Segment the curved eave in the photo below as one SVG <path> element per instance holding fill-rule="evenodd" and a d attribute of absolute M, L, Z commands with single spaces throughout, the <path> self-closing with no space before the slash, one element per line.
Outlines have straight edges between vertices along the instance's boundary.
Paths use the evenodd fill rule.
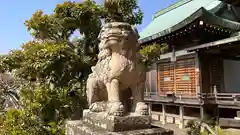
<path fill-rule="evenodd" d="M 229 20 L 219 17 L 215 15 L 210 12 L 206 11 L 208 10 L 202 9 L 204 10 L 203 15 L 199 18 L 203 21 L 207 23 L 208 23 L 219 26 L 224 28 L 229 29 L 236 31 L 240 30 L 240 23 Z"/>
<path fill-rule="evenodd" d="M 161 37 L 169 34 L 182 28 L 183 28 L 194 21 L 198 19 L 200 19 L 206 23 L 209 23 L 215 25 L 221 26 L 221 27 L 230 29 L 235 30 L 239 30 L 240 28 L 240 23 L 235 22 L 224 19 L 219 17 L 208 11 L 204 8 L 202 7 L 194 13 L 179 23 L 171 27 L 153 35 L 139 40 L 139 41 L 141 44 L 157 39 Z"/>

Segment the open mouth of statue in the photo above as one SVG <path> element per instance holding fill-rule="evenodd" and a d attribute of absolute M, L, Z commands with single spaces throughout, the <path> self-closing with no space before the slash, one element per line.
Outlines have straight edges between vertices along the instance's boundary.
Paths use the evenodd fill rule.
<path fill-rule="evenodd" d="M 113 40 L 120 41 L 119 36 L 115 35 L 109 35 L 106 41 L 108 41 Z"/>

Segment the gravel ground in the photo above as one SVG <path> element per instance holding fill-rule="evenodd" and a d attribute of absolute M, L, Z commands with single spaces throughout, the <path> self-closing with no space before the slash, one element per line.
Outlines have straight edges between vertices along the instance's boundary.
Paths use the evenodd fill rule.
<path fill-rule="evenodd" d="M 232 129 L 230 128 L 225 130 L 227 133 L 227 135 L 240 135 L 240 129 Z"/>
<path fill-rule="evenodd" d="M 153 121 L 152 124 L 155 126 L 160 126 L 160 127 L 168 129 L 173 130 L 175 135 L 187 135 L 186 132 L 187 129 L 179 129 L 177 125 L 173 124 L 170 124 L 162 125 L 161 122 L 157 121 Z"/>

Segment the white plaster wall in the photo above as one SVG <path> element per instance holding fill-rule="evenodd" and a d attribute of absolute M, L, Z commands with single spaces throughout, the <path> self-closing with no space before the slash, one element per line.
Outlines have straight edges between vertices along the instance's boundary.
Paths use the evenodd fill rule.
<path fill-rule="evenodd" d="M 237 93 L 239 92 L 240 94 L 240 61 L 226 60 L 224 60 L 224 78 L 225 92 L 228 93 Z"/>

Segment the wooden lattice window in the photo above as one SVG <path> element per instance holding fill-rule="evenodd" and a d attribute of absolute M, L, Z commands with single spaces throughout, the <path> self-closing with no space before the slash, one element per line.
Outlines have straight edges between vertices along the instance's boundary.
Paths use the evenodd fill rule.
<path fill-rule="evenodd" d="M 175 71 L 176 75 L 176 81 L 175 79 L 176 87 L 176 92 L 179 93 L 196 93 L 196 69 L 195 58 L 193 57 L 186 57 L 188 58 L 184 58 L 177 60 L 176 65 Z"/>
<path fill-rule="evenodd" d="M 197 75 L 196 66 L 196 59 L 195 55 L 188 55 L 186 56 L 178 57 L 176 62 L 175 64 L 170 62 L 171 61 L 164 60 L 159 63 L 158 64 L 157 84 L 158 91 L 161 93 L 173 92 L 178 93 L 187 93 L 189 94 L 196 93 L 197 84 L 196 81 L 198 77 Z"/>
<path fill-rule="evenodd" d="M 158 90 L 160 93 L 173 92 L 174 88 L 174 69 L 172 64 L 168 61 L 166 61 L 158 63 L 158 70 L 157 79 L 158 77 L 157 82 L 157 86 Z"/>

